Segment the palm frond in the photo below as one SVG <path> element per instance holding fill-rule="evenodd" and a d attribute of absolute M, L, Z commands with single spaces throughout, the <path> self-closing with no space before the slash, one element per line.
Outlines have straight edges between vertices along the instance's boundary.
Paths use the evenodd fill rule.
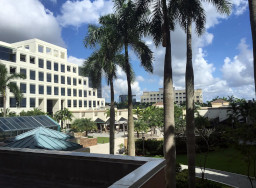
<path fill-rule="evenodd" d="M 10 93 L 11 91 L 14 95 L 16 99 L 16 100 L 20 102 L 23 97 L 23 95 L 20 89 L 17 85 L 16 83 L 12 82 L 11 82 L 7 84 L 8 89 L 9 87 Z"/>
<path fill-rule="evenodd" d="M 9 82 L 10 80 L 19 78 L 24 79 L 26 78 L 26 75 L 22 74 L 15 73 L 7 77 L 6 82 Z"/>
<path fill-rule="evenodd" d="M 223 14 L 225 14 L 229 15 L 231 11 L 232 5 L 229 1 L 225 0 L 204 0 L 207 1 L 213 4 L 217 9 L 217 11 Z"/>

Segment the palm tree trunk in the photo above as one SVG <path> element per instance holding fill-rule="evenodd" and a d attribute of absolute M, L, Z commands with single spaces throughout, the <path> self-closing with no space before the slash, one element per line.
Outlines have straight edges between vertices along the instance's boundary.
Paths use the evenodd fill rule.
<path fill-rule="evenodd" d="M 114 90 L 113 79 L 111 79 L 110 82 L 111 97 L 111 101 L 110 116 L 110 154 L 114 154 L 114 135 L 115 137 L 114 133 L 115 119 L 114 99 Z"/>
<path fill-rule="evenodd" d="M 256 97 L 256 1 L 254 0 L 248 0 L 250 13 L 250 19 L 251 29 L 253 44 L 253 50 L 254 62 L 253 60 L 254 68 L 254 75 L 255 91 L 255 99 Z"/>
<path fill-rule="evenodd" d="M 168 16 L 167 15 L 167 9 L 166 0 L 161 1 L 163 5 L 164 23 L 164 34 L 166 37 L 165 42 L 166 40 L 166 50 L 164 66 L 164 99 L 163 97 L 164 105 L 164 154 L 166 161 L 165 173 L 166 187 L 171 188 L 175 188 L 176 186 L 176 173 L 175 169 L 176 163 L 176 156 L 175 137 L 175 133 L 174 112 L 173 89 L 172 71 L 171 50 L 171 44 L 170 31 L 168 26 L 169 20 Z"/>
<path fill-rule="evenodd" d="M 4 91 L 2 95 L 3 95 L 3 116 L 6 117 L 7 116 L 6 111 L 7 107 L 6 109 L 6 101 L 7 103 L 6 98 L 6 89 L 4 89 Z"/>
<path fill-rule="evenodd" d="M 135 147 L 134 134 L 134 130 L 133 113 L 132 95 L 131 85 L 130 70 L 130 65 L 128 61 L 128 45 L 126 42 L 125 47 L 125 52 L 126 70 L 127 75 L 128 93 L 128 155 L 133 156 L 135 156 Z"/>
<path fill-rule="evenodd" d="M 194 121 L 194 78 L 192 60 L 192 41 L 191 30 L 192 28 L 191 23 L 191 19 L 188 19 L 187 32 L 187 54 L 186 75 L 186 124 L 187 144 L 187 148 L 188 168 L 189 175 L 188 178 L 189 184 L 189 188 L 194 188 L 195 186 L 195 136 L 194 132 L 195 128 Z"/>

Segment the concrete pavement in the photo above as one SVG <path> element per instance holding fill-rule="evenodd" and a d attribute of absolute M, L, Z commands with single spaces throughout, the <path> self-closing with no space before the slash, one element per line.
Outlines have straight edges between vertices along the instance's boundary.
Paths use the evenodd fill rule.
<path fill-rule="evenodd" d="M 250 188 L 251 186 L 250 182 L 247 176 L 239 174 L 228 172 L 212 169 L 207 168 L 205 171 L 205 178 L 210 180 L 222 183 L 233 187 L 240 188 Z M 197 167 L 196 170 L 196 176 L 201 178 L 201 173 L 202 173 L 201 169 Z M 188 168 L 187 165 L 181 165 L 182 169 L 186 169 Z M 254 179 L 253 184 L 253 186 L 256 188 L 256 182 Z"/>

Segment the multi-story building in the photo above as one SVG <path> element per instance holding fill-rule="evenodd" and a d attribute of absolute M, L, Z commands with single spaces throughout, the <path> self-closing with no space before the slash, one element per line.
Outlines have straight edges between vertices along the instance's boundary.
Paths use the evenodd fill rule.
<path fill-rule="evenodd" d="M 123 103 L 128 101 L 128 95 L 119 95 L 119 103 Z M 132 102 L 135 103 L 136 103 L 136 95 L 132 95 Z"/>
<path fill-rule="evenodd" d="M 78 65 L 67 62 L 67 49 L 36 39 L 28 40 L 9 44 L 10 43 L 0 42 L 0 63 L 5 65 L 9 74 L 18 73 L 26 74 L 26 79 L 17 79 L 15 81 L 22 91 L 24 96 L 18 107 L 16 100 L 12 94 L 7 89 L 7 108 L 18 113 L 23 110 L 27 111 L 37 107 L 51 114 L 65 107 L 72 111 L 91 109 L 96 109 L 105 107 L 105 99 L 97 97 L 97 89 L 90 88 L 88 78 L 79 75 Z M 4 104 L 0 101 L 0 109 Z"/>
<path fill-rule="evenodd" d="M 143 92 L 143 95 L 141 97 L 141 102 L 144 103 L 151 103 L 162 102 L 163 100 L 163 88 L 160 88 L 159 91 L 153 91 Z M 177 103 L 181 104 L 186 101 L 186 94 L 185 90 L 175 90 L 175 88 L 173 88 L 174 96 L 174 102 Z M 194 101 L 197 102 L 203 103 L 202 90 L 203 89 L 196 89 L 194 92 Z"/>

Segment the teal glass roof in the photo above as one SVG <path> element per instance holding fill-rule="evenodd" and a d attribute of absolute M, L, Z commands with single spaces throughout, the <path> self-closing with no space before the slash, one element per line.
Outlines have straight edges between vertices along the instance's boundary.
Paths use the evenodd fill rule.
<path fill-rule="evenodd" d="M 65 151 L 69 151 L 77 149 L 82 148 L 82 146 L 76 143 L 71 142 L 66 139 L 70 138 L 71 137 L 67 135 L 58 131 L 52 130 L 44 127 L 40 127 L 30 131 L 22 134 L 15 137 L 14 141 L 6 145 L 5 147 L 18 148 L 24 148 L 39 149 L 54 150 Z"/>
<path fill-rule="evenodd" d="M 0 132 L 20 131 L 23 130 L 30 130 L 39 127 L 46 127 L 51 128 L 56 127 L 54 128 L 59 128 L 60 126 L 57 122 L 53 121 L 50 117 L 43 115 L 39 115 L 41 116 L 30 116 L 12 117 L 0 117 Z"/>

